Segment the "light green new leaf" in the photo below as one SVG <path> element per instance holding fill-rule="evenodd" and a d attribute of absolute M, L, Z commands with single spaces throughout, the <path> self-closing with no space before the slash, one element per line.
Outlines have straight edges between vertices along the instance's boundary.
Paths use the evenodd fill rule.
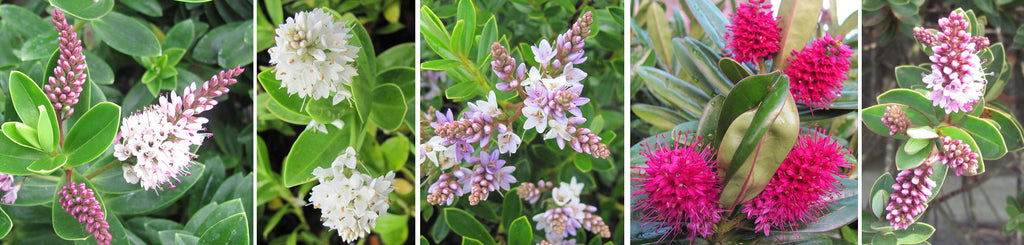
<path fill-rule="evenodd" d="M 10 95 L 16 111 L 24 124 L 29 125 L 38 125 L 38 121 L 40 117 L 38 106 L 42 105 L 46 107 L 46 111 L 54 111 L 52 105 L 49 100 L 40 88 L 36 84 L 33 80 L 23 73 L 15 71 L 10 73 L 9 84 Z"/>

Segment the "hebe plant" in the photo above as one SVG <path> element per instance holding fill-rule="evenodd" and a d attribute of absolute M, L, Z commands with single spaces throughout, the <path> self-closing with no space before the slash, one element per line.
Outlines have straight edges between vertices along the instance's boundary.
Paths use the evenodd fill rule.
<path fill-rule="evenodd" d="M 621 115 L 622 59 L 622 2 L 599 1 L 580 6 L 564 1 L 537 2 L 525 1 L 463 1 L 426 2 L 420 10 L 424 40 L 422 69 L 427 71 L 423 79 L 419 166 L 424 174 L 420 187 L 425 235 L 420 238 L 424 244 L 468 243 L 499 244 L 622 243 L 622 186 L 621 147 Z"/>
<path fill-rule="evenodd" d="M 852 224 L 857 218 L 856 152 L 852 150 L 857 136 L 857 103 L 856 54 L 849 48 L 856 46 L 857 15 L 853 14 L 841 23 L 835 5 L 823 12 L 823 1 L 781 1 L 777 15 L 768 1 L 751 0 L 724 11 L 710 1 L 685 1 L 679 11 L 670 11 L 674 21 L 667 20 L 664 6 L 655 1 L 642 1 L 633 19 L 634 49 L 632 105 L 635 126 L 631 160 L 633 184 L 631 242 L 652 243 L 676 239 L 691 243 L 810 242 L 857 241 L 857 227 Z"/>
<path fill-rule="evenodd" d="M 863 110 L 863 120 L 866 127 L 877 134 L 904 140 L 894 156 L 897 174 L 884 173 L 874 184 L 870 191 L 870 210 L 864 212 L 865 222 L 871 229 L 865 233 L 865 242 L 908 244 L 919 243 L 931 236 L 935 229 L 928 224 L 918 221 L 927 210 L 929 203 L 936 197 L 948 175 L 973 176 L 985 173 L 985 161 L 1000 159 L 1007 153 L 1024 149 L 1020 124 L 1007 105 L 996 99 L 1010 79 L 1012 68 L 1001 43 L 991 44 L 984 34 L 984 26 L 972 10 L 955 9 L 938 21 L 939 29 L 914 28 L 914 35 L 929 58 L 930 64 L 898 66 L 895 70 L 896 80 L 899 87 L 882 93 L 877 99 L 878 104 Z M 1007 208 L 1008 212 L 1017 202 L 1009 202 Z"/>
<path fill-rule="evenodd" d="M 229 91 L 246 91 L 250 76 L 243 67 L 251 62 L 251 21 L 243 21 L 249 13 L 231 10 L 252 8 L 246 2 L 229 3 L 231 9 L 217 9 L 210 4 L 149 1 L 113 11 L 113 0 L 94 1 L 33 1 L 20 5 L 0 4 L 0 71 L 3 75 L 3 122 L 0 144 L 0 189 L 4 194 L 0 208 L 0 236 L 6 241 L 29 243 L 60 244 L 85 241 L 100 244 L 178 243 L 246 243 L 250 238 L 252 195 L 251 154 L 246 146 L 251 139 L 244 113 L 252 97 Z M 222 48 L 216 40 L 232 40 L 239 45 Z M 176 16 L 164 16 L 164 11 L 183 13 Z"/>

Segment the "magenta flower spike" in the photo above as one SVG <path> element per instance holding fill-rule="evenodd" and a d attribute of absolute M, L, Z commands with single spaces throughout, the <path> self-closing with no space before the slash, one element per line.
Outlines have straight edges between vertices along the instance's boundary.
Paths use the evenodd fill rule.
<path fill-rule="evenodd" d="M 794 50 L 789 59 L 789 65 L 784 69 L 791 82 L 790 90 L 796 102 L 801 102 L 814 109 L 826 108 L 840 96 L 844 81 L 848 78 L 846 74 L 852 63 L 848 60 L 854 52 L 847 46 L 843 44 L 839 37 L 833 37 L 827 33 L 824 37 L 817 39 L 811 44 L 798 52 Z"/>
<path fill-rule="evenodd" d="M 730 18 L 732 23 L 727 26 L 728 30 L 726 38 L 730 41 L 725 47 L 730 51 L 724 55 L 731 57 L 740 62 L 759 62 L 766 59 L 771 59 L 771 55 L 776 53 L 780 50 L 781 28 L 773 15 L 772 4 L 767 3 L 763 0 L 751 0 L 747 3 L 740 3 L 736 13 L 731 14 Z"/>
<path fill-rule="evenodd" d="M 74 113 L 74 108 L 71 107 L 79 102 L 79 96 L 82 91 L 82 86 L 87 79 L 85 57 L 82 53 L 83 49 L 80 40 L 74 30 L 73 25 L 68 24 L 64 13 L 59 9 L 52 10 L 52 22 L 55 26 L 59 34 L 59 57 L 56 66 L 53 71 L 53 76 L 48 78 L 48 84 L 44 85 L 44 89 L 57 112 L 58 121 L 61 121 Z"/>
<path fill-rule="evenodd" d="M 886 208 L 887 213 L 884 219 L 889 220 L 894 229 L 899 230 L 907 229 L 911 224 L 915 222 L 916 216 L 926 211 L 928 199 L 933 195 L 932 189 L 936 187 L 936 182 L 929 177 L 934 173 L 932 166 L 940 157 L 940 153 L 934 153 L 919 166 L 912 168 L 903 170 L 898 173 L 892 186 L 891 199 Z"/>
<path fill-rule="evenodd" d="M 70 214 L 80 223 L 84 225 L 87 232 L 92 234 L 98 244 L 111 244 L 112 237 L 109 231 L 110 227 L 105 218 L 105 213 L 95 197 L 92 189 L 88 189 L 84 183 L 80 183 L 68 182 L 68 184 L 63 186 L 57 195 L 61 196 L 59 201 L 63 210 Z"/>
<path fill-rule="evenodd" d="M 931 46 L 933 53 L 929 58 L 932 63 L 930 74 L 924 74 L 923 81 L 931 91 L 927 95 L 934 105 L 943 109 L 947 114 L 965 111 L 971 111 L 973 107 L 983 95 L 987 81 L 981 67 L 982 61 L 977 54 L 989 45 L 989 40 L 983 36 L 972 37 L 969 31 L 970 24 L 960 12 L 952 11 L 949 16 L 939 20 L 940 30 L 934 33 L 921 27 L 914 28 L 915 37 L 925 45 Z"/>

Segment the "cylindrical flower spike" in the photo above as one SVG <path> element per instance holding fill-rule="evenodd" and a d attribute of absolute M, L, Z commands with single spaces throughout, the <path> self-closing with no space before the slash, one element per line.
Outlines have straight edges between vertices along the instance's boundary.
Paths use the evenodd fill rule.
<path fill-rule="evenodd" d="M 678 132 L 672 140 L 662 138 L 653 143 L 649 142 L 641 143 L 644 150 L 640 154 L 648 159 L 645 167 L 639 168 L 639 176 L 634 179 L 637 185 L 637 191 L 633 193 L 634 198 L 645 196 L 632 207 L 643 214 L 639 218 L 643 226 L 657 225 L 656 229 L 670 228 L 660 239 L 681 234 L 685 230 L 689 239 L 709 236 L 713 233 L 712 228 L 722 218 L 721 213 L 726 211 L 718 207 L 721 187 L 717 171 L 717 161 L 712 157 L 714 153 L 710 146 L 701 142 L 702 138 Z"/>
<path fill-rule="evenodd" d="M 442 174 L 435 183 L 430 186 L 428 190 L 427 202 L 432 205 L 438 205 L 443 203 L 450 206 L 454 201 L 456 197 L 462 193 L 462 189 L 455 178 L 450 174 Z"/>
<path fill-rule="evenodd" d="M 109 231 L 110 227 L 105 218 L 105 213 L 95 197 L 92 189 L 88 189 L 84 183 L 80 183 L 68 182 L 68 184 L 61 187 L 61 190 L 57 193 L 60 197 L 59 203 L 64 211 L 72 215 L 77 221 L 85 226 L 85 230 L 93 236 L 98 244 L 111 244 L 112 237 Z"/>
<path fill-rule="evenodd" d="M 942 136 L 942 147 L 939 159 L 942 163 L 947 164 L 950 168 L 954 169 L 957 176 L 962 176 L 965 172 L 972 175 L 977 174 L 979 163 L 978 161 L 980 156 L 977 152 L 973 152 L 971 146 L 959 139 L 953 139 L 949 136 Z"/>
<path fill-rule="evenodd" d="M 947 114 L 965 111 L 971 111 L 973 107 L 983 95 L 987 80 L 981 66 L 982 62 L 978 54 L 983 49 L 988 46 L 989 42 L 985 36 L 972 37 L 968 30 L 971 25 L 960 12 L 952 11 L 949 16 L 939 20 L 940 30 L 934 33 L 921 27 L 916 27 L 914 31 L 915 37 L 924 44 L 931 46 L 933 53 L 929 58 L 932 63 L 930 74 L 923 74 L 923 81 L 931 91 L 927 95 L 934 105 L 943 109 Z"/>
<path fill-rule="evenodd" d="M 553 183 L 542 180 L 535 184 L 529 182 L 521 184 L 517 189 L 517 193 L 522 199 L 527 200 L 530 204 L 534 204 L 538 202 L 542 192 L 547 192 L 551 191 L 553 187 Z"/>
<path fill-rule="evenodd" d="M 801 102 L 814 109 L 825 108 L 840 96 L 844 81 L 848 78 L 846 74 L 852 63 L 848 60 L 854 52 L 847 46 L 843 44 L 839 38 L 826 33 L 825 37 L 819 38 L 811 44 L 798 52 L 795 49 L 789 59 L 789 65 L 784 69 L 791 82 L 790 90 L 796 102 Z"/>
<path fill-rule="evenodd" d="M 750 218 L 756 217 L 755 222 L 755 231 L 769 235 L 771 229 L 793 231 L 804 222 L 815 219 L 813 215 L 823 213 L 827 208 L 827 203 L 840 193 L 840 185 L 834 175 L 839 175 L 842 167 L 852 167 L 846 160 L 844 156 L 853 152 L 837 144 L 830 135 L 825 136 L 820 129 L 808 134 L 799 135 L 795 145 L 781 164 L 763 191 L 751 200 L 745 203 L 743 212 Z"/>
<path fill-rule="evenodd" d="M 902 110 L 902 106 L 896 105 L 891 105 L 887 107 L 886 106 L 886 110 L 881 119 L 882 123 L 886 125 L 890 130 L 889 134 L 893 136 L 900 134 L 906 134 L 911 122 L 907 117 L 905 112 Z"/>
<path fill-rule="evenodd" d="M 82 86 L 86 80 L 87 76 L 85 72 L 86 67 L 85 56 L 82 54 L 83 50 L 81 43 L 74 29 L 73 25 L 68 24 L 64 13 L 59 9 L 52 10 L 52 23 L 54 24 L 59 35 L 58 39 L 59 43 L 58 51 L 59 53 L 57 64 L 53 71 L 53 76 L 48 78 L 48 84 L 44 85 L 44 89 L 57 112 L 57 116 L 59 121 L 69 117 L 74 113 L 74 105 L 78 103 L 80 94 L 83 91 Z"/>
<path fill-rule="evenodd" d="M 770 59 L 772 55 L 776 53 L 780 50 L 781 28 L 773 15 L 772 4 L 767 3 L 763 0 L 751 0 L 747 3 L 740 3 L 736 13 L 731 14 L 731 23 L 727 26 L 729 30 L 726 37 L 729 41 L 725 48 L 730 51 L 724 55 L 734 58 L 740 62 L 760 62 L 761 60 Z"/>
<path fill-rule="evenodd" d="M 896 230 L 907 229 L 911 224 L 915 222 L 916 216 L 924 212 L 927 206 L 928 199 L 933 195 L 932 189 L 936 187 L 936 182 L 929 177 L 935 172 L 932 167 L 933 163 L 939 160 L 941 153 L 934 149 L 932 155 L 927 158 L 923 163 L 916 167 L 900 171 L 895 179 L 890 196 L 890 201 L 886 208 L 888 212 L 885 217 Z"/>
<path fill-rule="evenodd" d="M 353 35 L 345 22 L 341 21 L 335 21 L 334 16 L 320 8 L 307 12 L 297 12 L 294 17 L 290 17 L 275 30 L 275 40 L 278 45 L 269 49 L 270 63 L 276 65 L 275 78 L 281 80 L 281 87 L 286 88 L 289 94 L 296 94 L 301 98 L 321 99 L 333 96 L 333 105 L 347 99 L 352 95 L 346 86 L 351 86 L 352 78 L 358 74 L 352 62 L 358 57 L 359 48 L 350 44 L 349 40 Z"/>
<path fill-rule="evenodd" d="M 124 119 L 119 132 L 120 141 L 114 145 L 114 156 L 126 164 L 122 165 L 126 181 L 130 183 L 140 183 L 144 189 L 162 189 L 163 185 L 170 184 L 170 188 L 176 187 L 170 181 L 177 181 L 178 176 L 189 174 L 188 169 L 196 155 L 191 152 L 191 147 L 201 145 L 208 134 L 200 133 L 208 119 L 196 116 L 200 113 L 211 109 L 217 102 L 214 98 L 229 92 L 227 86 L 238 82 L 234 78 L 242 73 L 245 69 L 237 67 L 227 71 L 222 71 L 199 87 L 194 83 L 187 87 L 181 98 L 174 92 L 161 96 L 158 104 L 150 106 Z"/>

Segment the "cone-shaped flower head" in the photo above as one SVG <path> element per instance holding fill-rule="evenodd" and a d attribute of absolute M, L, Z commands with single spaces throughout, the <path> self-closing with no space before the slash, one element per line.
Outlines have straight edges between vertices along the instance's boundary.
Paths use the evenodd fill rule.
<path fill-rule="evenodd" d="M 980 155 L 972 150 L 971 146 L 959 139 L 953 139 L 949 136 L 942 136 L 942 147 L 939 159 L 942 163 L 947 164 L 950 168 L 954 169 L 957 176 L 962 176 L 965 172 L 972 175 L 976 174 L 979 167 L 979 159 Z"/>
<path fill-rule="evenodd" d="M 633 196 L 639 200 L 633 208 L 643 213 L 639 219 L 644 226 L 657 225 L 656 231 L 666 227 L 671 228 L 661 239 L 667 238 L 670 234 L 675 236 L 687 229 L 689 240 L 698 236 L 706 237 L 712 234 L 712 226 L 721 219 L 720 213 L 725 211 L 718 207 L 721 188 L 716 170 L 718 162 L 711 156 L 715 153 L 707 144 L 701 144 L 701 137 L 687 136 L 679 131 L 670 143 L 668 138 L 659 139 L 654 143 L 648 142 L 642 143 L 644 150 L 641 155 L 647 158 L 646 166 L 638 167 L 639 176 L 635 178 L 637 189 Z"/>
<path fill-rule="evenodd" d="M 309 200 L 314 207 L 321 210 L 321 219 L 326 227 L 337 230 L 340 236 L 344 241 L 349 243 L 370 233 L 372 227 L 376 226 L 377 219 L 388 211 L 389 205 L 388 195 L 394 190 L 394 172 L 389 171 L 385 176 L 373 178 L 369 175 L 353 171 L 357 161 L 354 149 L 350 147 L 334 161 L 329 169 L 318 167 L 312 173 L 320 183 L 311 189 Z M 347 178 L 346 173 L 351 173 Z"/>
<path fill-rule="evenodd" d="M 789 59 L 789 65 L 785 68 L 785 72 L 789 77 L 791 84 L 791 92 L 796 102 L 802 102 L 812 108 L 825 108 L 840 96 L 844 81 L 848 78 L 846 74 L 850 68 L 851 62 L 847 59 L 852 56 L 853 52 L 850 48 L 842 43 L 839 37 L 834 37 L 826 33 L 825 37 L 817 39 L 810 45 L 798 52 L 794 50 Z"/>
<path fill-rule="evenodd" d="M 351 28 L 346 27 L 346 23 L 342 21 L 335 21 L 334 16 L 319 8 L 308 12 L 297 12 L 294 17 L 290 17 L 275 30 L 275 40 L 277 45 L 269 49 L 270 63 L 276 65 L 275 78 L 281 80 L 281 87 L 287 88 L 288 94 L 296 94 L 301 98 L 322 99 L 333 95 L 333 103 L 336 104 L 348 98 L 352 95 L 346 86 L 351 86 L 352 77 L 358 74 L 352 63 L 357 57 L 360 48 L 349 44 L 349 40 L 353 35 L 349 33 Z"/>
<path fill-rule="evenodd" d="M 542 192 L 547 192 L 551 191 L 553 187 L 553 183 L 542 180 L 535 184 L 529 182 L 521 184 L 517 189 L 517 193 L 523 200 L 527 200 L 530 204 L 534 204 L 538 202 Z"/>
<path fill-rule="evenodd" d="M 939 159 L 940 154 L 934 151 L 931 156 L 918 166 L 913 168 L 903 170 L 899 172 L 895 179 L 890 196 L 890 201 L 886 208 L 887 213 L 885 217 L 896 230 L 907 229 L 911 224 L 915 222 L 915 217 L 924 212 L 927 207 L 928 199 L 933 195 L 932 189 L 936 187 L 936 182 L 930 178 L 934 171 L 931 165 Z"/>
<path fill-rule="evenodd" d="M 57 193 L 60 197 L 59 202 L 63 210 L 70 214 L 80 223 L 84 225 L 87 232 L 93 235 L 97 244 L 111 244 L 112 237 L 109 231 L 110 227 L 105 218 L 105 212 L 95 197 L 92 189 L 88 189 L 84 183 L 80 183 L 68 182 L 68 184 L 61 187 L 61 190 Z"/>
<path fill-rule="evenodd" d="M 887 107 L 886 106 L 886 110 L 881 119 L 882 123 L 886 125 L 890 130 L 889 134 L 893 136 L 900 134 L 906 134 L 908 128 L 911 122 L 907 117 L 905 112 L 902 110 L 902 106 L 898 105 L 891 105 Z"/>
<path fill-rule="evenodd" d="M 80 94 L 82 91 L 82 86 L 86 80 L 87 76 L 85 72 L 86 66 L 85 57 L 82 53 L 83 49 L 80 40 L 74 30 L 73 25 L 68 24 L 64 13 L 59 9 L 52 10 L 52 22 L 55 26 L 58 33 L 58 37 L 59 45 L 58 50 L 59 54 L 56 67 L 54 67 L 53 76 L 48 78 L 48 84 L 44 85 L 44 88 L 57 113 L 58 118 L 63 119 L 69 117 L 74 111 L 73 106 L 78 103 Z"/>
<path fill-rule="evenodd" d="M 931 91 L 927 95 L 934 105 L 940 107 L 947 113 L 970 111 L 983 95 L 987 81 L 981 67 L 982 62 L 978 53 L 990 44 L 985 36 L 972 37 L 969 30 L 970 24 L 960 12 L 952 11 L 949 17 L 941 18 L 939 22 L 940 30 L 927 30 L 921 27 L 914 28 L 914 33 L 918 40 L 932 48 L 933 53 L 929 58 L 932 63 L 930 74 L 924 74 L 923 81 Z"/>
<path fill-rule="evenodd" d="M 227 71 L 222 71 L 197 88 L 195 82 L 185 89 L 181 97 L 174 92 L 161 96 L 158 104 L 152 105 L 124 119 L 118 134 L 120 140 L 114 145 L 114 156 L 126 164 L 122 165 L 126 181 L 130 183 L 140 183 L 144 189 L 161 189 L 164 184 L 169 184 L 172 180 L 177 181 L 177 177 L 188 173 L 188 168 L 196 155 L 191 152 L 191 147 L 200 145 L 208 134 L 200 133 L 208 119 L 196 116 L 200 113 L 212 109 L 218 102 L 213 99 L 229 92 L 227 86 L 238 82 L 234 77 L 240 75 L 244 69 L 237 67 Z M 170 188 L 176 187 L 171 183 Z"/>
<path fill-rule="evenodd" d="M 731 50 L 725 55 L 731 57 L 740 62 L 759 62 L 765 59 L 770 59 L 770 56 L 780 51 L 781 29 L 773 14 L 772 5 L 764 0 L 751 0 L 747 3 L 741 3 L 735 13 L 731 14 L 731 22 L 728 26 L 726 49 Z"/>
<path fill-rule="evenodd" d="M 839 175 L 842 167 L 851 167 L 843 156 L 852 152 L 837 144 L 830 135 L 826 137 L 819 129 L 809 134 L 800 135 L 796 144 L 781 164 L 764 190 L 760 194 L 744 204 L 744 212 L 750 218 L 755 217 L 755 231 L 769 235 L 771 229 L 794 231 L 800 224 L 814 219 L 814 215 L 822 213 L 827 207 L 827 203 L 831 202 L 840 193 L 840 185 L 835 175 Z"/>

